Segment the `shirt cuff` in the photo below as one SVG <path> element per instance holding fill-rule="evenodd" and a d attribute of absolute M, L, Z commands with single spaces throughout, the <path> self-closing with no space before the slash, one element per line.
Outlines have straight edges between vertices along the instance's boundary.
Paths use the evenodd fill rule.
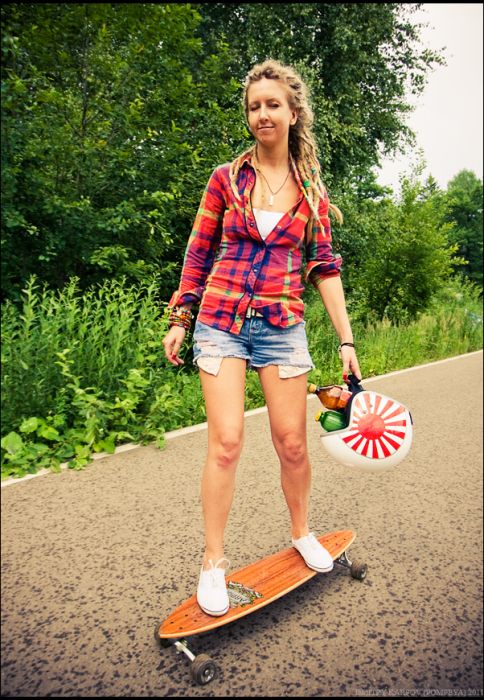
<path fill-rule="evenodd" d="M 176 306 L 181 306 L 188 303 L 192 304 L 200 301 L 202 294 L 203 290 L 202 288 L 193 289 L 182 291 L 178 290 L 173 293 L 171 298 L 168 304 L 168 309 Z"/>
<path fill-rule="evenodd" d="M 312 261 L 308 263 L 306 270 L 306 281 L 310 281 L 315 287 L 322 280 L 328 277 L 336 276 L 340 275 L 340 269 L 342 265 L 342 258 L 340 255 L 336 255 L 330 262 L 322 261 Z"/>

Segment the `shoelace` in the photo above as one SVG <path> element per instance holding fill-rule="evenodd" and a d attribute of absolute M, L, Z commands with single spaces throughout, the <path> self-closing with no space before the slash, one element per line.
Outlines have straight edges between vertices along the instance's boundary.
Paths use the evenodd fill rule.
<path fill-rule="evenodd" d="M 220 587 L 225 586 L 225 579 L 219 574 L 217 574 L 217 569 L 221 569 L 221 563 L 225 561 L 227 564 L 226 569 L 230 568 L 230 562 L 227 558 L 223 557 L 214 564 L 210 558 L 209 563 L 212 567 L 208 570 L 204 570 L 204 573 L 209 573 L 210 575 L 211 582 L 214 587 Z"/>

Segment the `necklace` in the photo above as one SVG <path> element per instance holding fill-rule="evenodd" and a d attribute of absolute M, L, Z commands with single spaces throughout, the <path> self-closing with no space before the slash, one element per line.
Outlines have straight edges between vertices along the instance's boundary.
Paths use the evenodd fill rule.
<path fill-rule="evenodd" d="M 264 179 L 271 194 L 269 201 L 269 206 L 273 206 L 274 202 L 274 196 L 278 194 L 278 193 L 285 185 L 290 173 L 290 166 L 286 176 L 282 184 L 276 191 L 272 191 L 272 190 L 266 177 L 260 168 L 260 167 L 256 158 L 254 158 L 255 163 L 254 164 L 257 171 L 261 174 Z"/>

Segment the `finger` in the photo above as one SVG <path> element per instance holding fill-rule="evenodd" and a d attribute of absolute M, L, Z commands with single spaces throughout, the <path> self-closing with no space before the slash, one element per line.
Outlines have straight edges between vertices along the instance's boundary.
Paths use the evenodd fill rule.
<path fill-rule="evenodd" d="M 343 365 L 342 371 L 343 381 L 346 383 L 348 383 L 349 368 L 349 362 L 344 360 Z"/>
<path fill-rule="evenodd" d="M 175 366 L 179 365 L 178 364 L 177 359 L 177 352 L 175 349 L 175 339 L 170 340 L 166 342 L 164 341 L 165 356 L 169 362 Z"/>
<path fill-rule="evenodd" d="M 163 343 L 166 359 L 170 360 L 173 353 L 173 350 L 174 340 L 166 339 L 166 337 L 163 341 Z"/>
<path fill-rule="evenodd" d="M 175 366 L 176 366 L 180 365 L 185 363 L 184 362 L 178 355 L 178 351 L 174 349 L 175 350 L 171 350 L 167 356 L 168 360 Z"/>
<path fill-rule="evenodd" d="M 180 340 L 175 338 L 172 344 L 171 349 L 171 354 L 174 356 L 178 356 L 182 344 Z"/>
<path fill-rule="evenodd" d="M 362 374 L 361 376 L 361 371 L 359 365 L 359 364 L 356 358 L 355 358 L 351 361 L 350 365 L 352 373 L 359 379 L 361 380 Z"/>
<path fill-rule="evenodd" d="M 173 327 L 162 341 L 165 351 L 165 355 L 169 362 L 175 366 L 183 365 L 184 361 L 178 355 L 183 344 L 185 333 L 181 328 Z"/>
<path fill-rule="evenodd" d="M 343 381 L 347 384 L 349 384 L 349 378 L 348 380 L 350 370 L 353 371 L 354 367 L 355 355 L 353 350 L 349 348 L 343 347 L 341 350 L 340 354 L 342 362 L 342 373 Z"/>
<path fill-rule="evenodd" d="M 184 364 L 184 360 L 180 357 L 179 358 L 179 353 L 182 345 L 182 341 L 180 340 L 175 340 L 173 344 L 173 347 L 171 353 L 171 361 L 176 365 L 182 365 Z"/>

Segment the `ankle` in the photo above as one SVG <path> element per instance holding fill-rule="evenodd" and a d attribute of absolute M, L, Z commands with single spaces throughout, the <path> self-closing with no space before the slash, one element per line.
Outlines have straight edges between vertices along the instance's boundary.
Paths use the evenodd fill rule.
<path fill-rule="evenodd" d="M 215 565 L 218 561 L 224 557 L 224 553 L 223 550 L 206 550 L 203 559 L 203 569 L 208 570 L 212 568 L 212 564 Z"/>
<path fill-rule="evenodd" d="M 309 535 L 309 529 L 306 525 L 306 527 L 298 528 L 292 528 L 291 534 L 292 538 L 292 539 L 296 540 L 306 536 Z"/>

